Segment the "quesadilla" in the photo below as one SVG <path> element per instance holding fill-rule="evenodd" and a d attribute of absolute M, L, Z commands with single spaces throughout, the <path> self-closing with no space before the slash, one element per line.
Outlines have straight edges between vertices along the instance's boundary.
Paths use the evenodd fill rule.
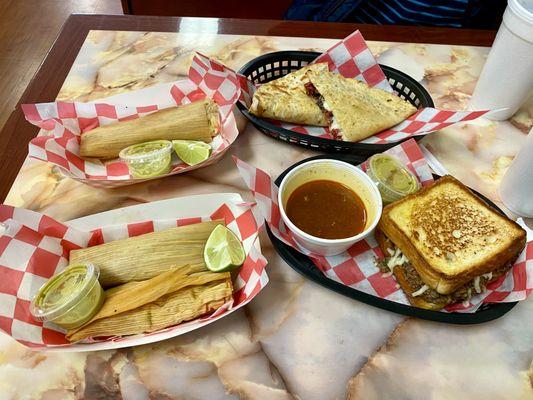
<path fill-rule="evenodd" d="M 307 75 L 309 80 L 305 85 L 307 94 L 315 100 L 317 104 L 326 114 L 331 134 L 334 138 L 352 142 L 357 142 L 391 127 L 401 122 L 418 110 L 408 102 L 393 94 L 380 89 L 369 87 L 366 83 L 353 79 L 345 78 L 339 74 L 328 72 L 319 72 L 309 71 Z"/>
<path fill-rule="evenodd" d="M 249 109 L 249 112 L 259 117 L 272 119 L 304 125 L 324 126 L 328 126 L 328 121 L 324 113 L 314 100 L 307 95 L 304 84 L 308 81 L 306 74 L 311 71 L 320 74 L 328 71 L 327 62 L 309 65 L 275 80 L 271 81 L 260 86 L 253 95 L 252 103 Z"/>

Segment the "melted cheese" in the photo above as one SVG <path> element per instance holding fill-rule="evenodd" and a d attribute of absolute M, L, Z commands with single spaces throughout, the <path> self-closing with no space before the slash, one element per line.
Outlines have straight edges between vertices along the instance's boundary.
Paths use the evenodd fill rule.
<path fill-rule="evenodd" d="M 335 116 L 333 116 L 332 115 L 330 128 L 339 130 L 340 133 L 341 129 L 341 128 L 336 119 Z"/>
<path fill-rule="evenodd" d="M 421 287 L 416 291 L 411 294 L 411 296 L 416 297 L 421 295 L 429 289 L 430 288 L 426 285 L 424 285 Z"/>
<path fill-rule="evenodd" d="M 478 277 L 475 277 L 473 282 L 474 284 L 474 288 L 477 293 L 481 293 L 480 280 L 480 276 L 476 276 Z"/>
<path fill-rule="evenodd" d="M 394 267 L 402 265 L 408 261 L 407 259 L 400 250 L 399 248 L 395 248 L 395 250 L 390 249 L 392 248 L 387 248 L 386 250 L 390 257 L 387 261 L 387 267 L 390 271 L 381 275 L 385 278 L 392 276 L 390 275 L 393 275 Z"/>
<path fill-rule="evenodd" d="M 328 104 L 324 99 L 322 102 L 323 108 L 327 111 L 331 113 L 331 120 L 330 129 L 335 129 L 339 131 L 339 135 L 340 134 L 341 128 L 332 111 Z"/>
<path fill-rule="evenodd" d="M 393 254 L 387 263 L 387 267 L 390 269 L 391 273 L 396 265 L 397 266 L 401 265 L 405 262 L 404 259 L 405 259 L 399 248 L 396 248 Z"/>

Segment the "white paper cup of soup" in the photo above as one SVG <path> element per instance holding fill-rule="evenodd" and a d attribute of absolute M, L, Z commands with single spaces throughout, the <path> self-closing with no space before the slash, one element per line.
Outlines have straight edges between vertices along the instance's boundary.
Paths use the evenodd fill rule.
<path fill-rule="evenodd" d="M 280 185 L 278 195 L 278 202 L 283 221 L 293 234 L 295 241 L 308 250 L 324 256 L 336 255 L 348 250 L 351 246 L 372 234 L 381 216 L 382 210 L 382 200 L 377 186 L 362 170 L 348 163 L 336 160 L 314 160 L 302 164 L 294 168 L 285 176 Z M 348 236 L 337 237 L 343 233 Z M 362 215 L 358 207 L 363 208 Z"/>

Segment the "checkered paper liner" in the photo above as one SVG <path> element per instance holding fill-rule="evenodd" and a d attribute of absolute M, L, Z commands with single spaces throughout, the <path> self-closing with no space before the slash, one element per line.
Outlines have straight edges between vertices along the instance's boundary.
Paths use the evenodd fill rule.
<path fill-rule="evenodd" d="M 133 179 L 129 173 L 127 165 L 119 160 L 103 161 L 94 158 L 86 159 L 79 156 L 80 134 L 94 128 L 116 122 L 139 118 L 160 110 L 185 104 L 208 97 L 212 98 L 219 106 L 221 126 L 220 132 L 211 142 L 212 154 L 208 159 L 191 167 L 173 156 L 172 171 L 165 176 L 181 173 L 204 167 L 217 162 L 237 137 L 238 133 L 232 109 L 240 95 L 240 87 L 236 73 L 218 62 L 197 53 L 193 59 L 187 79 L 175 82 L 170 89 L 162 86 L 164 101 L 157 104 L 140 104 L 136 107 L 103 103 L 62 102 L 21 105 L 26 118 L 31 123 L 41 128 L 44 132 L 29 142 L 29 156 L 41 160 L 55 164 L 68 176 L 96 187 L 116 187 L 141 182 L 149 179 Z M 136 90 L 126 94 L 129 98 L 136 99 Z"/>
<path fill-rule="evenodd" d="M 364 82 L 370 86 L 382 89 L 390 92 L 394 92 L 382 70 L 369 49 L 362 35 L 358 30 L 346 37 L 315 59 L 312 63 L 327 62 L 330 71 L 338 73 L 347 78 L 354 78 Z M 385 144 L 397 142 L 413 136 L 419 136 L 440 130 L 457 123 L 470 121 L 478 118 L 490 111 L 459 111 L 441 110 L 429 107 L 419 110 L 414 114 L 395 126 L 365 139 L 358 143 L 377 144 Z M 328 128 L 297 125 L 279 121 L 269 120 L 275 125 L 301 134 L 334 140 Z M 256 87 L 250 80 L 239 74 L 242 91 L 241 100 L 249 107 Z"/>
<path fill-rule="evenodd" d="M 76 229 L 33 211 L 4 205 L 0 205 L 0 222 L 5 230 L 0 238 L 0 330 L 8 334 L 21 343 L 31 348 L 65 348 L 76 346 L 85 350 L 96 350 L 104 342 L 122 342 L 119 348 L 139 343 L 139 339 L 151 337 L 150 341 L 166 339 L 198 328 L 229 314 L 251 301 L 268 282 L 268 278 L 265 268 L 267 262 L 261 252 L 258 234 L 261 225 L 257 225 L 252 205 L 245 203 L 224 203 L 213 214 L 191 218 L 156 220 L 147 220 L 142 222 L 107 226 L 87 232 Z M 122 337 L 115 337 L 102 340 L 88 340 L 72 344 L 67 341 L 62 330 L 48 323 L 43 324 L 34 320 L 29 311 L 31 299 L 45 282 L 68 265 L 69 252 L 74 249 L 83 248 L 177 226 L 182 226 L 213 219 L 224 219 L 227 227 L 233 231 L 243 243 L 246 255 L 245 261 L 233 283 L 233 299 L 209 315 L 152 333 Z"/>
<path fill-rule="evenodd" d="M 282 220 L 277 199 L 278 189 L 273 180 L 268 174 L 238 159 L 234 159 L 243 178 L 253 195 L 265 220 L 275 237 L 287 245 L 308 256 L 327 278 L 371 295 L 403 304 L 411 305 L 392 275 L 381 273 L 376 264 L 376 260 L 385 257 L 373 235 L 355 244 L 347 251 L 339 255 L 326 257 L 313 253 L 298 245 L 291 232 Z M 443 312 L 460 312 L 471 313 L 476 311 L 482 303 L 512 302 L 526 299 L 533 289 L 533 242 L 531 238 L 526 247 L 509 273 L 490 284 L 485 292 L 475 295 L 468 304 L 459 303 L 446 307 Z M 431 172 L 418 145 L 414 139 L 410 139 L 384 152 L 398 158 L 417 176 L 424 187 L 433 181 Z M 365 162 L 360 167 L 366 171 Z"/>

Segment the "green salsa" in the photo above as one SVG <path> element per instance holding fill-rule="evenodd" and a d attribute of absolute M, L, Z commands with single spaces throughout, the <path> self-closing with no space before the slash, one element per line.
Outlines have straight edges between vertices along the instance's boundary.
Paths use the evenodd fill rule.
<path fill-rule="evenodd" d="M 127 148 L 127 150 L 124 154 L 128 156 L 137 155 L 148 155 L 156 151 L 160 151 L 166 147 L 166 141 L 154 141 L 133 145 Z"/>
<path fill-rule="evenodd" d="M 52 322 L 66 329 L 73 329 L 82 325 L 91 319 L 100 309 L 104 300 L 104 292 L 98 281 L 98 269 L 91 264 L 76 264 L 68 267 L 62 272 L 51 278 L 39 291 L 32 302 L 30 310 L 33 316 L 38 320 Z"/>
<path fill-rule="evenodd" d="M 157 140 L 138 144 L 127 147 L 120 152 L 120 157 L 128 166 L 130 173 L 134 178 L 143 179 L 164 175 L 170 172 L 171 162 L 171 151 L 172 145 L 170 141 L 162 140 Z"/>
<path fill-rule="evenodd" d="M 368 174 L 378 186 L 384 203 L 390 203 L 400 199 L 419 190 L 420 185 L 415 175 L 410 172 L 407 168 L 394 157 L 384 154 L 378 154 L 370 158 L 369 163 Z"/>

